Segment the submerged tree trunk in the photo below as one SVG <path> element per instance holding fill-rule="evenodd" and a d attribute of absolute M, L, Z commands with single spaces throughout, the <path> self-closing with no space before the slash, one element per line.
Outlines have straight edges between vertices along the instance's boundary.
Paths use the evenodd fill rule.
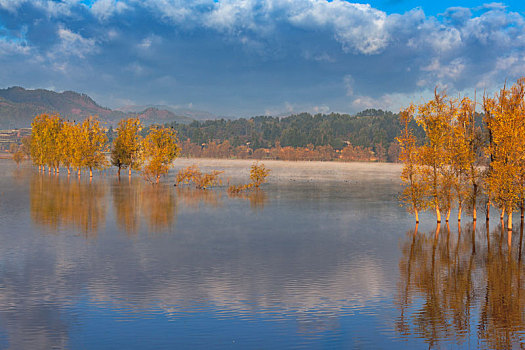
<path fill-rule="evenodd" d="M 417 224 L 419 223 L 419 214 L 417 209 L 414 210 L 414 211 L 416 222 L 416 226 L 417 228 Z"/>
<path fill-rule="evenodd" d="M 70 175 L 71 169 L 70 171 L 70 166 L 67 167 L 68 177 Z"/>
<path fill-rule="evenodd" d="M 458 207 L 458 222 L 461 222 L 462 208 L 461 204 L 459 204 Z M 475 220 L 474 218 L 473 220 Z"/>
<path fill-rule="evenodd" d="M 156 176 L 156 184 L 158 184 L 160 180 L 160 174 Z"/>
<path fill-rule="evenodd" d="M 473 186 L 474 190 L 473 191 L 472 205 L 473 215 L 473 221 L 476 221 L 477 219 L 477 210 L 476 206 L 477 198 L 477 186 L 475 183 Z"/>
<path fill-rule="evenodd" d="M 81 170 L 79 167 L 78 172 L 78 176 L 80 179 L 81 175 Z"/>
<path fill-rule="evenodd" d="M 448 224 L 451 212 L 451 211 L 450 207 L 447 211 L 446 219 L 446 223 Z"/>
<path fill-rule="evenodd" d="M 490 217 L 490 201 L 487 202 L 486 211 L 486 221 L 489 221 Z"/>
<path fill-rule="evenodd" d="M 120 180 L 121 167 L 119 164 L 118 169 L 117 175 Z"/>
<path fill-rule="evenodd" d="M 92 169 L 92 167 L 89 168 L 90 178 L 94 177 L 93 176 Z"/>
<path fill-rule="evenodd" d="M 501 211 L 500 216 L 500 221 L 504 221 L 505 209 L 504 207 Z"/>
<path fill-rule="evenodd" d="M 131 165 L 130 165 L 128 169 L 128 177 L 131 177 L 132 172 Z"/>
<path fill-rule="evenodd" d="M 436 213 L 437 223 L 441 223 L 441 216 L 439 206 L 436 206 Z"/>
<path fill-rule="evenodd" d="M 512 231 L 512 210 L 511 208 L 508 212 L 507 217 L 507 227 L 508 231 Z"/>

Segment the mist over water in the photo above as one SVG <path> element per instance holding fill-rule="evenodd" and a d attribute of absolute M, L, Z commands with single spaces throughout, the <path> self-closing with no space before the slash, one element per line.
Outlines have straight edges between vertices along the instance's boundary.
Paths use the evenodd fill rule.
<path fill-rule="evenodd" d="M 172 186 L 172 174 L 160 186 L 151 186 L 138 177 L 122 177 L 120 182 L 112 175 L 96 174 L 91 184 L 88 177 L 41 175 L 26 164 L 19 169 L 11 162 L 0 159 L 0 348 L 27 349 L 72 348 L 100 349 L 123 348 L 433 348 L 518 348 L 523 341 L 525 322 L 522 312 L 524 300 L 519 224 L 514 231 L 512 249 L 508 250 L 506 232 L 502 235 L 498 220 L 491 220 L 488 233 L 483 219 L 475 228 L 466 217 L 462 226 L 442 224 L 437 234 L 433 216 L 424 214 L 415 236 L 413 218 L 398 205 L 399 180 L 392 168 L 375 165 L 368 170 L 345 168 L 351 175 L 314 180 L 299 163 L 302 178 L 293 178 L 293 171 L 272 163 L 273 176 L 261 191 L 231 196 L 222 188 L 206 191 Z M 225 168 L 225 175 L 234 178 L 235 169 Z"/>

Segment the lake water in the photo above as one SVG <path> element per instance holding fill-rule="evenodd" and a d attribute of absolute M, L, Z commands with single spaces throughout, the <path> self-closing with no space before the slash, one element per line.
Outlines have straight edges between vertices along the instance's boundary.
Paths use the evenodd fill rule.
<path fill-rule="evenodd" d="M 229 349 L 324 348 L 386 349 L 457 348 L 521 348 L 525 342 L 525 296 L 519 220 L 512 237 L 512 250 L 508 250 L 506 232 L 502 235 L 497 218 L 491 219 L 488 236 L 484 219 L 475 227 L 465 218 L 462 227 L 441 225 L 437 232 L 432 214 L 422 214 L 422 222 L 414 236 L 414 219 L 398 205 L 399 180 L 396 175 L 399 168 L 375 166 L 370 172 L 356 171 L 346 179 L 286 180 L 275 175 L 262 191 L 230 197 L 223 187 L 208 191 L 173 187 L 169 177 L 158 186 L 151 186 L 138 177 L 117 181 L 113 175 L 96 174 L 91 184 L 87 177 L 40 175 L 27 164 L 18 169 L 9 160 L 0 160 L 0 348 L 23 349 L 128 349 L 225 348 Z"/>

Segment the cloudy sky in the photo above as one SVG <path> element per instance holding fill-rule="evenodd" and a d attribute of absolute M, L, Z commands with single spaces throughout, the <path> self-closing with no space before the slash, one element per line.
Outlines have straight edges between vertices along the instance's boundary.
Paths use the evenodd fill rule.
<path fill-rule="evenodd" d="M 495 91 L 505 80 L 512 81 L 525 74 L 525 2 L 521 0 L 487 3 L 468 0 L 376 0 L 359 3 L 337 0 L 215 0 L 65 0 L 59 1 L 29 0 L 0 0 L 0 88 L 16 85 L 28 88 L 48 88 L 56 91 L 71 90 L 87 93 L 101 104 L 112 108 L 136 104 L 163 104 L 209 111 L 219 115 L 231 116 L 274 115 L 292 112 L 356 112 L 366 108 L 381 108 L 396 111 L 410 101 L 421 102 L 435 87 L 446 88 L 449 94 L 469 94 Z"/>

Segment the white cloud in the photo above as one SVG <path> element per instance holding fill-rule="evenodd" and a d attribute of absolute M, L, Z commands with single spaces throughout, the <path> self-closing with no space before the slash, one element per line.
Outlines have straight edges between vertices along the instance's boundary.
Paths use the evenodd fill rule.
<path fill-rule="evenodd" d="M 70 30 L 64 27 L 59 27 L 57 33 L 60 40 L 56 48 L 55 57 L 60 55 L 71 56 L 75 56 L 83 58 L 87 55 L 92 53 L 97 50 L 96 43 L 94 39 L 85 38 L 81 35 Z"/>
<path fill-rule="evenodd" d="M 97 0 L 92 4 L 91 9 L 92 13 L 101 20 L 105 20 L 116 14 L 120 14 L 126 10 L 130 8 L 125 2 L 116 0 Z"/>
<path fill-rule="evenodd" d="M 310 0 L 298 11 L 291 11 L 289 19 L 290 23 L 302 28 L 307 28 L 319 27 L 332 30 L 334 35 L 335 39 L 341 43 L 345 52 L 354 52 L 366 54 L 373 54 L 381 52 L 386 46 L 389 38 L 389 34 L 386 30 L 385 24 L 387 18 L 387 14 L 368 5 L 349 3 L 344 1 L 336 0 L 329 2 L 321 0 Z"/>
<path fill-rule="evenodd" d="M 344 76 L 343 81 L 345 88 L 346 92 L 346 96 L 353 96 L 354 94 L 354 86 L 355 82 L 353 78 L 350 74 L 348 74 Z"/>

